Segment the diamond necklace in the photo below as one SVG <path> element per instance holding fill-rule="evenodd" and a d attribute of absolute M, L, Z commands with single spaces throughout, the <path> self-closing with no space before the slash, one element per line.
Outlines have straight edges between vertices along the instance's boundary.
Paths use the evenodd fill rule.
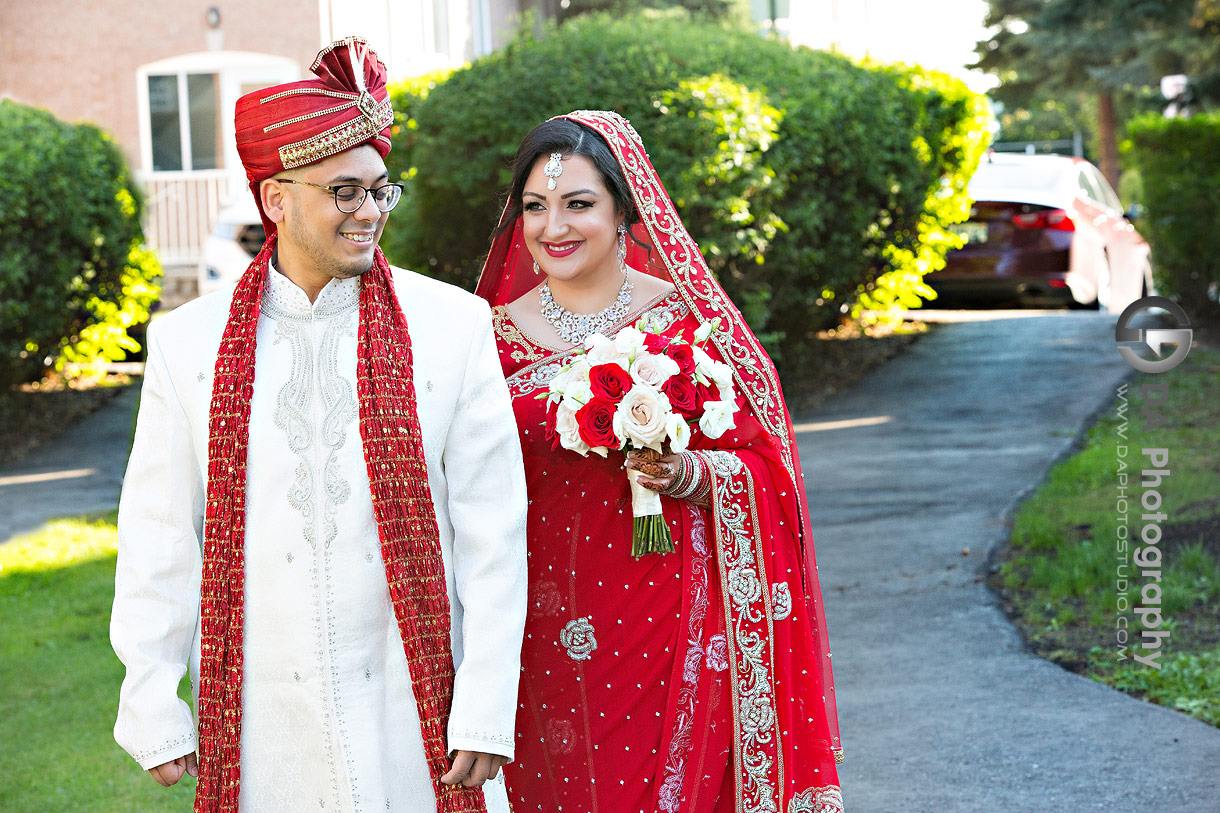
<path fill-rule="evenodd" d="M 633 284 L 624 274 L 624 280 L 615 300 L 606 308 L 598 312 L 589 314 L 574 313 L 564 308 L 554 301 L 549 285 L 549 279 L 544 282 L 539 294 L 541 314 L 554 328 L 562 340 L 572 344 L 582 343 L 590 335 L 605 331 L 620 321 L 628 314 L 632 297 Z"/>

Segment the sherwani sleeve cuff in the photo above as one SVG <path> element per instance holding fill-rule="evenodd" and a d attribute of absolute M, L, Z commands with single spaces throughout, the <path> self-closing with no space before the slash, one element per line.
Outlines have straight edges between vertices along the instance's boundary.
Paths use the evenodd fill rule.
<path fill-rule="evenodd" d="M 175 737 L 171 737 L 164 741 L 145 750 L 131 750 L 131 755 L 144 771 L 174 760 L 197 750 L 197 737 L 193 728 Z"/>
<path fill-rule="evenodd" d="M 455 731 L 451 730 L 448 737 L 448 752 L 452 754 L 457 751 L 481 752 L 503 756 L 512 761 L 515 753 L 511 737 L 506 735 L 498 735 L 486 732 L 475 732 Z"/>

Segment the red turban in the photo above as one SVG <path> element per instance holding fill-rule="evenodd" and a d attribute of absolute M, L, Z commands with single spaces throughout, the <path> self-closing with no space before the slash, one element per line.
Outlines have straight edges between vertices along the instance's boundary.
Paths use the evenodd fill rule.
<path fill-rule="evenodd" d="M 308 165 L 368 142 L 384 157 L 391 151 L 390 133 L 394 115 L 386 87 L 386 68 L 362 38 L 349 37 L 322 48 L 310 69 L 318 78 L 268 87 L 241 97 L 236 103 L 235 122 L 237 148 L 268 235 L 276 230 L 263 211 L 258 186 L 260 182 L 286 169 Z"/>

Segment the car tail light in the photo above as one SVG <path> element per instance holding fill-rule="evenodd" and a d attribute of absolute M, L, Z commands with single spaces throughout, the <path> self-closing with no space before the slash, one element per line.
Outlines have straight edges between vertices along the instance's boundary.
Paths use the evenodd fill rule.
<path fill-rule="evenodd" d="M 1012 221 L 1015 226 L 1022 229 L 1034 230 L 1039 229 L 1065 231 L 1075 231 L 1074 223 L 1066 210 L 1060 209 L 1054 209 L 1012 215 Z"/>

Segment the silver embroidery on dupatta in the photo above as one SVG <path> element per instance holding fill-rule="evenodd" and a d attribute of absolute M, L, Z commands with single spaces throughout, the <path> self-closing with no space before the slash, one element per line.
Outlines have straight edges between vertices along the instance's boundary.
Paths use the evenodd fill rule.
<path fill-rule="evenodd" d="M 787 813 L 844 813 L 843 801 L 840 789 L 836 786 L 813 787 L 793 796 L 788 805 Z"/>
<path fill-rule="evenodd" d="M 772 620 L 783 620 L 788 618 L 791 613 L 792 607 L 792 599 L 790 589 L 787 581 L 772 583 Z"/>
<path fill-rule="evenodd" d="M 581 617 L 568 622 L 559 635 L 559 642 L 574 661 L 588 660 L 597 646 L 594 630 L 589 617 Z"/>
<path fill-rule="evenodd" d="M 540 389 L 546 389 L 554 378 L 567 363 L 567 359 L 560 361 L 552 361 L 539 365 L 534 365 L 510 377 L 509 383 L 513 397 L 524 394 L 528 394 Z"/>
<path fill-rule="evenodd" d="M 651 322 L 649 329 L 655 332 L 665 332 L 677 322 L 684 318 L 691 311 L 676 291 L 666 296 L 646 313 Z"/>
<path fill-rule="evenodd" d="M 691 566 L 692 575 L 687 588 L 691 597 L 691 606 L 688 623 L 688 637 L 682 681 L 678 694 L 677 711 L 665 771 L 665 777 L 658 795 L 658 808 L 665 813 L 679 813 L 696 709 L 698 692 L 704 655 L 702 642 L 708 603 L 709 555 L 704 512 L 689 503 L 685 503 L 688 520 L 690 524 Z"/>
<path fill-rule="evenodd" d="M 756 559 L 753 540 L 746 527 L 750 517 L 735 499 L 749 490 L 744 478 L 734 477 L 744 471 L 744 463 L 735 455 L 724 450 L 704 453 L 716 476 L 716 514 L 719 525 L 721 554 L 730 599 L 737 609 L 731 616 L 732 645 L 730 654 L 736 707 L 737 737 L 741 768 L 745 774 L 739 802 L 744 813 L 779 813 L 779 792 L 772 782 L 773 757 L 765 747 L 772 743 L 779 754 L 778 731 L 773 685 L 766 638 L 746 626 L 764 624 L 767 620 L 767 602 Z M 782 783 L 782 765 L 778 772 Z"/>

